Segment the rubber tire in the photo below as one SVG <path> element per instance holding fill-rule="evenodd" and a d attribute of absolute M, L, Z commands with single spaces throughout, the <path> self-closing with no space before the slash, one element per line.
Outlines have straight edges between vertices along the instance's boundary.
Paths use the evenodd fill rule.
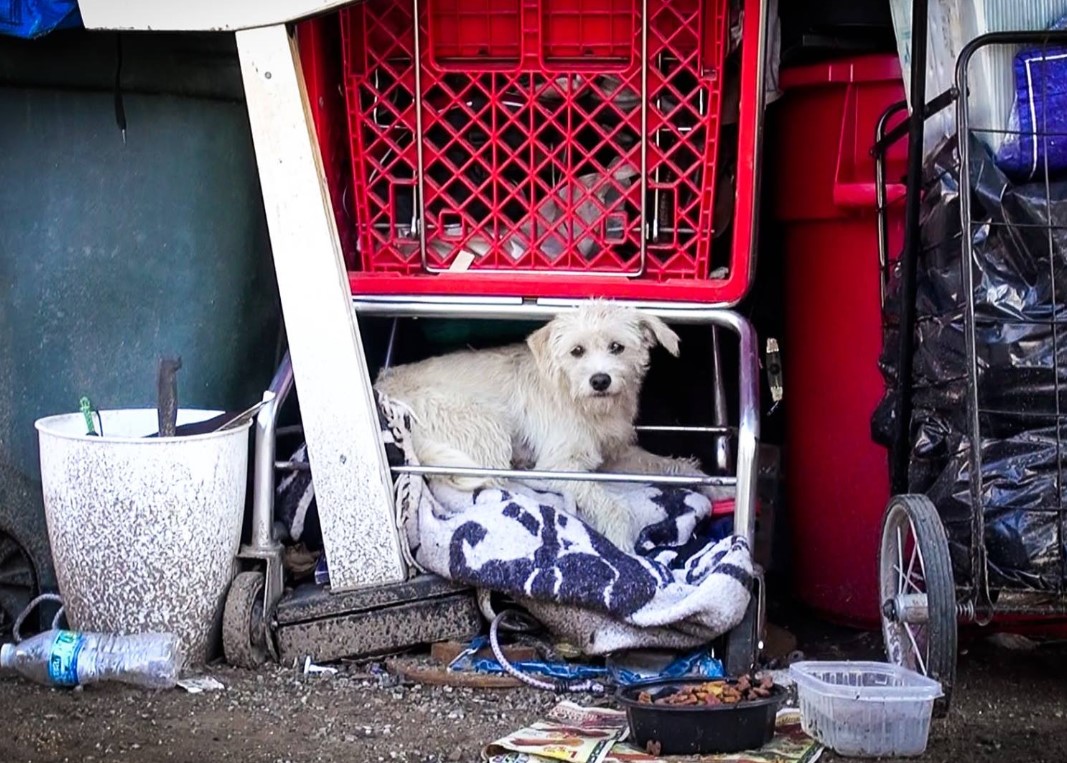
<path fill-rule="evenodd" d="M 262 611 L 266 575 L 260 571 L 246 571 L 238 574 L 232 581 L 225 603 L 222 628 L 223 651 L 227 662 L 236 667 L 244 669 L 255 669 L 266 663 L 270 657 L 264 641 L 269 637 L 266 631 L 266 620 Z"/>
<path fill-rule="evenodd" d="M 23 585 L 10 585 L 0 586 L 0 641 L 8 640 L 11 635 L 11 629 L 15 621 L 25 608 L 40 592 L 39 580 L 35 563 L 29 550 L 15 532 L 0 520 L 0 572 L 15 570 L 23 572 L 28 578 Z M 40 629 L 34 626 L 39 621 L 32 618 L 27 618 L 29 622 L 24 623 L 21 636 L 26 637 L 34 634 Z"/>
<path fill-rule="evenodd" d="M 924 495 L 895 495 L 888 503 L 883 517 L 879 555 L 879 586 L 881 590 L 881 573 L 887 561 L 882 558 L 885 551 L 890 518 L 895 511 L 903 511 L 911 521 L 923 562 L 925 587 L 928 599 L 928 646 L 927 675 L 941 683 L 944 695 L 934 703 L 934 717 L 943 718 L 949 711 L 956 678 L 958 633 L 956 590 L 947 536 L 935 505 Z M 888 625 L 883 614 L 883 634 L 887 657 L 892 661 Z"/>

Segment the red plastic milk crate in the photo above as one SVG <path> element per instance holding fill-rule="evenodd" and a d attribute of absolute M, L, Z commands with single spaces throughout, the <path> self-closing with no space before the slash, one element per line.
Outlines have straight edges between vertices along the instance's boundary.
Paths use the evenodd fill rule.
<path fill-rule="evenodd" d="M 368 0 L 341 11 L 341 24 L 359 261 L 350 281 L 356 294 L 435 294 L 564 297 L 597 295 L 622 298 L 728 303 L 739 300 L 748 287 L 751 203 L 738 203 L 733 259 L 712 262 L 713 215 L 723 66 L 727 42 L 727 0 Z M 754 143 L 750 153 L 739 146 L 738 195 L 751 190 Z M 747 59 L 741 76 L 752 78 L 756 67 Z"/>

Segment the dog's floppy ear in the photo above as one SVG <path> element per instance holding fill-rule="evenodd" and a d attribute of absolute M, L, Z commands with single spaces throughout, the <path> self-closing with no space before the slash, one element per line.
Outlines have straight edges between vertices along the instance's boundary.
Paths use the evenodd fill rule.
<path fill-rule="evenodd" d="M 527 337 L 526 342 L 534 357 L 538 368 L 545 369 L 549 368 L 551 364 L 551 352 L 550 347 L 552 328 L 551 322 L 533 332 Z"/>
<path fill-rule="evenodd" d="M 639 319 L 639 324 L 649 346 L 653 346 L 658 343 L 674 356 L 678 358 L 680 350 L 679 346 L 680 340 L 678 336 L 667 324 L 657 317 L 641 313 Z"/>

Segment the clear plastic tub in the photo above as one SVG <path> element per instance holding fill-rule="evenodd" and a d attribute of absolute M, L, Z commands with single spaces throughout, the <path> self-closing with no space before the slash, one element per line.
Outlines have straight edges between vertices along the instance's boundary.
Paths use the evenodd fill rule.
<path fill-rule="evenodd" d="M 805 732 L 840 755 L 850 757 L 901 757 L 922 755 L 926 749 L 934 701 L 943 694 L 938 682 L 896 665 L 876 662 L 800 662 L 792 665 L 790 671 L 797 685 L 803 728 Z"/>

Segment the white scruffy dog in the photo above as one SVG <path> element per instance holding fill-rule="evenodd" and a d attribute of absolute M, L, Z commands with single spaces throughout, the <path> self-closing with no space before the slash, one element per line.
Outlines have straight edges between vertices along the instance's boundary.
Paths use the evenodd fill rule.
<path fill-rule="evenodd" d="M 660 319 L 611 302 L 594 301 L 559 315 L 529 336 L 525 343 L 485 351 L 461 351 L 382 371 L 375 386 L 390 399 L 407 405 L 414 415 L 411 442 L 418 460 L 424 465 L 576 471 L 609 471 L 654 474 L 702 474 L 694 461 L 657 456 L 637 447 L 634 425 L 641 386 L 648 367 L 651 348 L 658 343 L 677 357 L 680 338 Z M 632 551 L 640 526 L 600 483 L 562 480 L 552 483 L 552 489 L 572 494 L 583 519 L 623 550 Z M 455 476 L 442 479 L 465 491 L 493 484 L 489 479 Z"/>

